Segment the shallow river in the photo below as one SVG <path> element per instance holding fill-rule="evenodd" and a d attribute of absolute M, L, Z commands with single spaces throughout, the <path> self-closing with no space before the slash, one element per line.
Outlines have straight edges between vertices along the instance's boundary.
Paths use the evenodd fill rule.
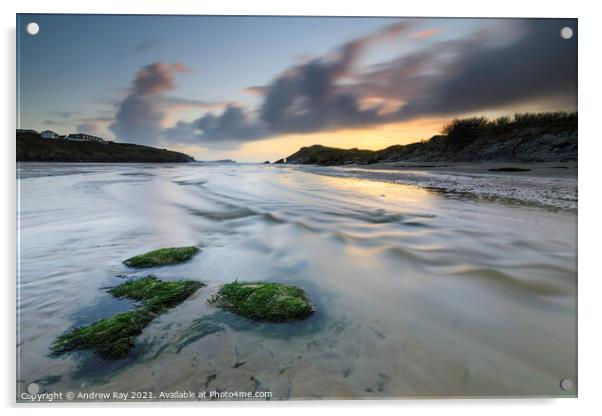
<path fill-rule="evenodd" d="M 275 166 L 222 164 L 156 165 L 38 164 L 20 164 L 19 177 L 18 353 L 17 394 L 34 380 L 43 391 L 110 392 L 139 392 L 210 391 L 268 391 L 274 399 L 455 396 L 575 395 L 575 391 L 564 392 L 558 387 L 562 378 L 576 379 L 576 211 L 472 198 L 464 194 L 444 193 L 414 186 Z M 84 352 L 53 359 L 48 356 L 51 343 L 64 331 L 131 308 L 131 302 L 114 300 L 105 288 L 123 282 L 123 276 L 142 276 L 150 273 L 164 280 L 195 279 L 207 284 L 188 300 L 153 321 L 137 340 L 137 346 L 128 359 L 105 363 Z M 284 324 L 253 323 L 212 307 L 206 300 L 221 284 L 234 281 L 275 281 L 303 286 L 318 310 L 308 321 Z M 121 264 L 124 259 L 159 247 L 196 245 L 203 251 L 187 264 L 135 272 Z"/>

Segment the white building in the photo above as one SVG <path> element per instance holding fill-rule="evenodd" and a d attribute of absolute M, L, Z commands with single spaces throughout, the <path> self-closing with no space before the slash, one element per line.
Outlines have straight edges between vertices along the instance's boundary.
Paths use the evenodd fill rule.
<path fill-rule="evenodd" d="M 49 130 L 45 130 L 40 133 L 41 138 L 46 139 L 56 139 L 60 136 L 58 134 L 54 132 Z"/>
<path fill-rule="evenodd" d="M 76 133 L 78 134 L 69 134 L 65 139 L 69 141 L 78 141 L 80 142 L 91 141 L 103 143 L 107 142 L 103 139 L 99 137 L 81 133 Z"/>

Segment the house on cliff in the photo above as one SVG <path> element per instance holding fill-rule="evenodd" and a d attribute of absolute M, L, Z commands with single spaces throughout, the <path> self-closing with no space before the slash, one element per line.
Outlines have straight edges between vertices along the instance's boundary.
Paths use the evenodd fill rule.
<path fill-rule="evenodd" d="M 55 139 L 59 138 L 59 136 L 58 134 L 54 132 L 49 130 L 45 130 L 40 133 L 40 137 L 44 139 Z"/>
<path fill-rule="evenodd" d="M 72 141 L 83 142 L 89 141 L 103 143 L 107 143 L 104 139 L 99 137 L 81 133 L 76 133 L 78 134 L 71 134 L 67 135 L 65 139 L 68 141 Z"/>

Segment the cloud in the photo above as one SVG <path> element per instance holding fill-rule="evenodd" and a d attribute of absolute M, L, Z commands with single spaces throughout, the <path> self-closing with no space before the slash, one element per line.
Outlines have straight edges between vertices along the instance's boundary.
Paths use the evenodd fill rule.
<path fill-rule="evenodd" d="M 229 104 L 219 116 L 212 113 L 208 113 L 191 122 L 179 121 L 174 127 L 166 129 L 164 133 L 166 139 L 172 142 L 182 143 L 193 143 L 205 145 L 213 147 L 228 148 L 237 147 L 240 142 L 262 138 L 270 134 L 260 123 L 253 121 L 245 111 L 239 106 L 235 104 Z"/>
<path fill-rule="evenodd" d="M 113 114 L 109 115 L 101 115 L 99 116 L 80 118 L 76 120 L 80 122 L 83 123 L 89 122 L 94 123 L 110 123 L 114 121 L 115 119 Z"/>
<path fill-rule="evenodd" d="M 398 114 L 402 118 L 429 115 L 439 115 L 454 114 L 522 103 L 545 100 L 552 105 L 576 105 L 577 77 L 577 47 L 576 39 L 566 40 L 560 37 L 559 32 L 561 27 L 569 25 L 574 27 L 577 21 L 552 19 L 540 20 L 531 19 L 524 24 L 522 37 L 513 43 L 501 46 L 489 46 L 475 38 L 462 42 L 458 42 L 455 48 L 457 53 L 456 58 L 446 64 L 444 73 L 435 74 L 422 80 L 424 86 L 419 94 L 412 96 L 408 103 Z M 406 81 L 402 78 L 396 78 L 391 81 Z M 425 58 L 432 60 L 433 56 Z"/>
<path fill-rule="evenodd" d="M 565 106 L 572 110 L 576 105 L 577 56 L 576 37 L 570 40 L 562 39 L 559 33 L 561 27 L 570 26 L 576 29 L 576 20 L 568 19 L 483 20 L 472 33 L 434 37 L 441 32 L 437 29 L 415 32 L 411 21 L 403 20 L 380 31 L 345 43 L 332 53 L 299 62 L 284 70 L 267 85 L 250 87 L 245 91 L 262 97 L 262 103 L 252 112 L 232 103 L 219 116 L 209 112 L 192 122 L 180 122 L 165 132 L 166 139 L 209 146 L 260 139 L 278 134 L 308 132 L 367 126 L 435 116 L 451 117 L 463 114 L 544 101 L 553 109 Z M 411 48 L 405 54 L 369 67 L 358 68 L 361 55 L 368 48 L 382 41 L 417 42 L 431 36 L 430 42 L 419 49 Z"/>
<path fill-rule="evenodd" d="M 90 121 L 85 121 L 87 122 L 80 123 L 77 127 L 77 132 L 80 133 L 90 134 L 92 135 L 97 133 L 98 131 L 98 126 L 94 123 Z"/>
<path fill-rule="evenodd" d="M 350 126 L 369 123 L 377 118 L 378 109 L 370 108 L 363 110 L 356 97 L 337 86 L 340 81 L 351 78 L 353 65 L 363 50 L 369 46 L 381 41 L 407 33 L 412 24 L 403 21 L 387 27 L 383 30 L 367 36 L 353 40 L 341 46 L 334 56 L 319 57 L 297 65 L 285 71 L 264 89 L 265 98 L 260 110 L 260 119 L 276 132 L 301 132 L 321 130 L 343 125 Z"/>
<path fill-rule="evenodd" d="M 193 108 L 208 109 L 220 109 L 234 103 L 230 101 L 211 101 L 197 100 L 177 97 L 169 96 L 164 96 L 160 98 L 160 106 L 166 110 L 171 110 L 169 111 L 177 110 Z"/>
<path fill-rule="evenodd" d="M 424 39 L 432 37 L 437 35 L 443 32 L 444 31 L 440 28 L 431 28 L 433 29 L 428 29 L 414 32 L 411 36 L 415 39 Z"/>
<path fill-rule="evenodd" d="M 79 113 L 76 111 L 66 111 L 52 110 L 48 112 L 48 113 L 54 116 L 56 116 L 63 119 L 68 119 Z"/>
<path fill-rule="evenodd" d="M 138 71 L 128 94 L 118 106 L 114 121 L 109 127 L 119 140 L 137 143 L 156 144 L 161 140 L 163 129 L 162 122 L 166 115 L 166 111 L 160 107 L 159 103 L 165 92 L 175 89 L 174 78 L 177 73 L 189 72 L 188 68 L 181 64 L 166 64 L 159 61 L 142 68 Z"/>
<path fill-rule="evenodd" d="M 408 33 L 409 26 L 396 26 L 395 30 L 382 32 L 344 44 L 335 58 L 317 58 L 307 63 L 290 67 L 265 88 L 265 99 L 260 110 L 261 120 L 271 129 L 278 132 L 307 132 L 392 122 L 433 115 L 453 115 L 545 99 L 551 105 L 562 105 L 573 100 L 576 92 L 576 40 L 566 41 L 559 36 L 559 27 L 576 24 L 571 20 L 542 20 L 532 19 L 524 21 L 505 20 L 492 23 L 475 31 L 469 36 L 440 40 L 425 48 L 370 68 L 361 72 L 353 68 L 353 63 L 363 48 L 394 33 L 400 35 Z"/>
<path fill-rule="evenodd" d="M 90 133 L 98 132 L 99 124 L 104 125 L 112 122 L 115 120 L 114 115 L 114 111 L 97 111 L 95 116 L 88 116 L 86 117 L 82 116 L 80 111 L 68 111 L 50 110 L 48 113 L 57 117 L 56 119 L 49 119 L 44 121 L 44 125 L 59 127 L 66 127 L 76 125 L 77 131 L 81 132 Z M 75 115 L 80 115 L 79 118 Z"/>
<path fill-rule="evenodd" d="M 158 39 L 148 39 L 150 40 L 143 41 L 135 45 L 131 48 L 131 52 L 134 54 L 139 54 L 155 48 L 159 43 Z"/>
<path fill-rule="evenodd" d="M 246 92 L 256 95 L 265 95 L 258 117 L 253 118 L 237 104 L 229 104 L 219 116 L 209 112 L 191 123 L 180 121 L 172 128 L 165 130 L 166 140 L 188 143 L 197 143 L 214 147 L 232 146 L 242 142 L 271 136 L 279 132 L 294 131 L 315 131 L 323 128 L 333 121 L 351 124 L 360 124 L 374 118 L 378 111 L 374 109 L 362 111 L 356 100 L 349 95 L 334 92 L 335 82 L 348 76 L 352 65 L 361 51 L 369 45 L 394 37 L 407 31 L 411 27 L 409 23 L 403 21 L 388 26 L 382 30 L 364 37 L 355 39 L 341 46 L 337 52 L 331 56 L 316 58 L 299 64 L 285 71 L 269 86 L 255 86 L 247 88 Z"/>
<path fill-rule="evenodd" d="M 265 93 L 266 88 L 263 86 L 251 86 L 244 89 L 244 92 L 250 95 L 257 96 L 263 96 Z"/>
<path fill-rule="evenodd" d="M 156 62 L 140 69 L 137 73 L 132 86 L 132 94 L 141 96 L 148 95 L 155 95 L 175 88 L 174 79 L 175 73 L 182 72 L 190 72 L 190 70 L 181 63 L 171 64 L 165 64 L 161 62 Z"/>
<path fill-rule="evenodd" d="M 71 124 L 67 121 L 45 120 L 44 123 L 44 125 L 55 127 L 59 127 L 68 125 Z"/>

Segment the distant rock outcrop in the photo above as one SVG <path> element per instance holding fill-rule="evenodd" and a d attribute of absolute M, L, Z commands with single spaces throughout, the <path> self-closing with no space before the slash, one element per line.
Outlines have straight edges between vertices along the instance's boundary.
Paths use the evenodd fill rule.
<path fill-rule="evenodd" d="M 306 164 L 329 165 L 385 163 L 402 161 L 419 163 L 426 162 L 560 162 L 577 160 L 578 147 L 577 132 L 577 113 L 544 113 L 517 115 L 512 119 L 505 118 L 492 121 L 481 118 L 454 120 L 443 129 L 447 134 L 433 136 L 430 140 L 406 145 L 395 145 L 378 151 L 354 149 L 341 149 L 315 145 L 303 148 L 286 158 L 287 164 Z"/>

